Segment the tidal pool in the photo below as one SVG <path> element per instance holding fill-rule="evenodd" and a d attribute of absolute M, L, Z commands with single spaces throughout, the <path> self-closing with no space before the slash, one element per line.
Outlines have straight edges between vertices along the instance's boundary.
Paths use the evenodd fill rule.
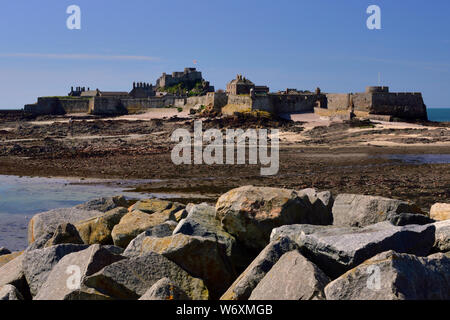
<path fill-rule="evenodd" d="M 450 164 L 450 154 L 392 154 L 388 155 L 381 155 L 380 157 L 386 158 L 390 160 L 396 160 L 404 163 L 411 164 Z"/>
<path fill-rule="evenodd" d="M 123 195 L 129 198 L 150 198 L 154 197 L 165 198 L 176 197 L 176 195 L 128 192 L 125 188 L 136 181 L 124 181 L 85 179 L 87 180 L 74 179 L 27 177 L 9 176 L 0 175 L 0 247 L 5 247 L 11 250 L 23 250 L 27 244 L 27 227 L 29 219 L 35 214 L 57 208 L 71 207 L 93 199 L 117 195 Z M 147 183 L 152 181 L 142 181 Z"/>

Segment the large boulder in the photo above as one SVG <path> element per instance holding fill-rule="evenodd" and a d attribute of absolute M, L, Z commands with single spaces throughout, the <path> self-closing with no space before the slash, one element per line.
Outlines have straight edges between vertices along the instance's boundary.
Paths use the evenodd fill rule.
<path fill-rule="evenodd" d="M 445 252 L 450 251 L 450 220 L 442 220 L 444 221 L 439 221 L 433 224 L 433 225 L 435 229 L 435 240 L 433 248 L 433 251 L 438 252 Z"/>
<path fill-rule="evenodd" d="M 284 226 L 273 230 L 271 239 L 275 240 L 284 237 L 288 237 L 299 245 L 301 253 L 315 264 L 331 278 L 335 278 L 375 255 L 384 251 L 393 250 L 402 253 L 408 253 L 423 256 L 429 254 L 435 241 L 435 228 L 433 224 L 421 226 L 417 225 L 395 226 L 387 221 L 361 228 L 326 226 L 296 225 Z"/>
<path fill-rule="evenodd" d="M 163 278 L 156 282 L 144 295 L 139 298 L 139 300 L 190 300 L 186 293 L 182 290 L 168 278 Z"/>
<path fill-rule="evenodd" d="M 392 224 L 398 226 L 403 226 L 413 224 L 420 225 L 424 225 L 432 223 L 436 221 L 423 214 L 400 213 L 392 213 L 388 215 L 387 220 L 388 221 Z"/>
<path fill-rule="evenodd" d="M 8 263 L 0 267 L 0 286 L 11 285 L 15 287 L 21 294 L 25 299 L 31 299 L 31 293 L 30 295 L 28 284 L 26 280 L 25 275 L 23 271 L 23 261 L 24 255 L 20 255 Z"/>
<path fill-rule="evenodd" d="M 31 293 L 34 297 L 45 282 L 49 274 L 55 265 L 66 255 L 70 253 L 80 251 L 86 249 L 87 245 L 62 244 L 46 248 L 29 251 L 24 252 L 23 268 L 26 279 L 29 285 Z"/>
<path fill-rule="evenodd" d="M 387 220 L 389 215 L 395 213 L 395 214 L 402 213 L 425 214 L 417 206 L 408 202 L 376 196 L 371 196 L 352 194 L 339 194 L 334 201 L 332 210 L 333 218 L 333 225 L 339 226 L 362 227 L 366 226 Z"/>
<path fill-rule="evenodd" d="M 313 207 L 313 212 L 317 214 L 323 220 L 316 224 L 325 225 L 329 225 L 333 223 L 332 212 L 332 208 L 334 203 L 334 199 L 330 191 L 324 191 L 320 192 L 314 188 L 308 188 L 304 189 L 298 191 L 299 196 L 304 197 L 305 195 Z"/>
<path fill-rule="evenodd" d="M 65 223 L 58 226 L 53 233 L 52 237 L 49 239 L 45 245 L 45 247 L 48 247 L 60 244 L 83 244 L 83 241 L 80 236 L 75 226 L 69 223 Z"/>
<path fill-rule="evenodd" d="M 268 244 L 238 278 L 233 283 L 223 295 L 222 294 L 221 300 L 247 300 L 250 296 L 253 290 L 280 258 L 284 254 L 298 248 L 297 244 L 288 238 L 282 238 Z"/>
<path fill-rule="evenodd" d="M 303 256 L 296 250 L 284 254 L 258 284 L 248 300 L 323 300 L 325 297 L 323 290 L 330 280 L 318 267 Z"/>
<path fill-rule="evenodd" d="M 64 256 L 53 268 L 49 274 L 45 282 L 39 290 L 34 300 L 60 300 L 73 299 L 79 296 L 79 292 L 90 292 L 85 288 L 81 288 L 81 284 L 85 278 L 99 271 L 104 267 L 118 261 L 126 258 L 122 256 L 114 254 L 97 244 L 81 251 L 71 253 Z"/>
<path fill-rule="evenodd" d="M 23 251 L 19 251 L 21 252 L 13 252 L 9 254 L 7 254 L 0 256 L 0 267 L 4 266 L 5 265 L 19 256 L 23 254 Z"/>
<path fill-rule="evenodd" d="M 142 252 L 155 252 L 160 254 L 174 262 L 192 275 L 202 279 L 205 283 L 209 291 L 212 298 L 219 298 L 225 291 L 235 278 L 235 272 L 226 254 L 226 250 L 225 246 L 215 240 L 208 238 L 193 236 L 189 236 L 182 234 L 176 234 L 172 236 L 163 238 L 147 237 L 142 241 Z"/>
<path fill-rule="evenodd" d="M 9 254 L 12 252 L 6 248 L 2 247 L 0 247 L 0 256 L 4 255 Z"/>
<path fill-rule="evenodd" d="M 128 207 L 128 202 L 126 198 L 121 195 L 110 197 L 104 197 L 97 199 L 91 200 L 85 203 L 76 206 L 75 208 L 83 210 L 94 211 L 99 211 L 105 213 L 109 211 L 118 207 Z"/>
<path fill-rule="evenodd" d="M 129 208 L 129 212 L 130 211 L 138 210 L 150 214 L 164 211 L 168 210 L 173 214 L 185 208 L 183 204 L 166 200 L 156 199 L 145 199 L 137 202 Z"/>
<path fill-rule="evenodd" d="M 12 285 L 3 285 L 5 286 L 0 286 L 0 301 L 5 301 L 20 300 L 24 300 L 22 296 L 18 290 Z"/>
<path fill-rule="evenodd" d="M 220 221 L 216 218 L 215 207 L 204 203 L 197 205 L 189 204 L 186 209 L 188 213 L 187 217 L 181 220 L 172 234 L 180 234 L 203 237 L 215 240 L 224 245 L 227 254 L 236 269 L 245 269 L 252 260 L 248 261 L 251 257 L 242 247 L 238 245 L 235 238 L 224 230 Z"/>
<path fill-rule="evenodd" d="M 100 216 L 96 217 L 86 220 L 78 222 L 75 226 L 78 231 L 81 238 L 85 244 L 97 244 L 108 245 L 113 244 L 113 240 L 111 234 L 114 226 L 118 224 L 123 216 L 128 213 L 128 209 L 123 207 L 118 207 L 111 210 Z"/>
<path fill-rule="evenodd" d="M 119 261 L 107 266 L 98 272 L 84 279 L 83 284 L 87 287 L 92 288 L 106 295 L 116 299 L 137 299 L 146 293 L 156 282 L 165 277 L 170 279 L 193 300 L 207 300 L 209 297 L 208 291 L 202 280 L 191 276 L 183 269 L 173 262 L 159 254 L 151 252 L 142 256 Z"/>
<path fill-rule="evenodd" d="M 450 219 L 450 204 L 448 203 L 435 203 L 431 208 L 430 213 L 430 217 L 435 220 L 446 220 Z"/>
<path fill-rule="evenodd" d="M 102 215 L 103 214 L 101 211 L 91 210 L 87 210 L 76 208 L 65 208 L 61 209 L 56 209 L 34 215 L 30 221 L 28 227 L 28 241 L 30 245 L 37 239 L 46 234 L 54 232 L 59 225 L 66 223 L 76 224 L 77 222 Z"/>
<path fill-rule="evenodd" d="M 325 289 L 325 293 L 328 300 L 450 300 L 450 259 L 443 254 L 439 254 L 428 257 L 417 257 L 413 255 L 403 254 L 392 251 L 388 251 L 376 255 L 332 282 Z"/>
<path fill-rule="evenodd" d="M 123 216 L 119 224 L 115 225 L 112 231 L 111 235 L 113 239 L 114 245 L 121 247 L 126 248 L 133 239 L 143 232 L 155 226 L 163 223 L 174 218 L 165 212 L 159 212 L 152 214 L 150 214 L 137 210 L 134 211 L 130 212 Z"/>
<path fill-rule="evenodd" d="M 225 230 L 234 236 L 244 245 L 248 248 L 253 250 L 258 253 L 268 244 L 270 235 L 272 229 L 283 225 L 303 223 L 314 224 L 320 224 L 328 219 L 322 211 L 314 212 L 311 203 L 306 195 L 301 195 L 295 190 L 262 187 L 244 186 L 230 191 L 222 195 L 219 199 L 216 205 L 216 216 L 221 222 Z"/>
<path fill-rule="evenodd" d="M 152 227 L 163 223 L 169 220 L 176 221 L 175 213 L 184 208 L 184 205 L 169 201 L 154 199 L 150 199 L 148 200 L 143 200 L 138 202 L 130 208 L 131 211 L 122 217 L 119 224 L 115 225 L 111 234 L 115 245 L 121 247 L 125 248 L 130 242 L 132 240 L 141 233 Z"/>
<path fill-rule="evenodd" d="M 165 223 L 149 228 L 148 230 L 140 234 L 129 243 L 124 252 L 123 255 L 129 258 L 132 257 L 136 257 L 142 254 L 142 244 L 143 240 L 147 237 L 156 237 L 161 238 L 171 236 L 173 232 L 177 225 L 177 223 L 173 221 L 166 221 Z"/>

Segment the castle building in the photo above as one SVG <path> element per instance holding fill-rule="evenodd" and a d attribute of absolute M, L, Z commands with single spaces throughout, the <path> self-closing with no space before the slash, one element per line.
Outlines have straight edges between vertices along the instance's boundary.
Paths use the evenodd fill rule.
<path fill-rule="evenodd" d="M 143 98 L 154 97 L 156 93 L 156 89 L 153 85 L 149 83 L 137 82 L 133 82 L 133 88 L 130 92 L 129 95 L 134 98 Z"/>
<path fill-rule="evenodd" d="M 265 94 L 269 93 L 269 88 L 266 86 L 256 86 L 253 82 L 238 74 L 235 79 L 234 79 L 227 84 L 227 87 L 226 92 L 229 94 L 235 95 L 250 94 Z"/>
<path fill-rule="evenodd" d="M 156 88 L 165 88 L 170 87 L 176 85 L 180 83 L 185 83 L 194 84 L 203 80 L 202 73 L 196 70 L 196 68 L 185 68 L 183 72 L 174 72 L 170 75 L 163 73 L 161 77 L 156 81 Z"/>
<path fill-rule="evenodd" d="M 101 91 L 98 89 L 95 90 L 83 91 L 80 96 L 83 97 L 128 97 L 130 93 L 126 92 L 104 91 Z"/>

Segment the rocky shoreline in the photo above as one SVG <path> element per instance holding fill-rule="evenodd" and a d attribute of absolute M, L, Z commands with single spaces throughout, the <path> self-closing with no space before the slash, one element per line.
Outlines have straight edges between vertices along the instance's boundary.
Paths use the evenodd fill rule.
<path fill-rule="evenodd" d="M 450 204 L 436 204 L 426 211 L 412 202 L 373 196 L 343 193 L 334 195 L 329 191 L 319 191 L 312 188 L 299 190 L 250 186 L 244 186 L 230 190 L 220 196 L 215 204 L 186 204 L 158 199 L 147 199 L 131 202 L 122 196 L 94 200 L 71 208 L 50 210 L 33 216 L 28 225 L 28 247 L 22 252 L 11 252 L 4 248 L 0 248 L 0 300 L 259 300 L 450 300 Z"/>

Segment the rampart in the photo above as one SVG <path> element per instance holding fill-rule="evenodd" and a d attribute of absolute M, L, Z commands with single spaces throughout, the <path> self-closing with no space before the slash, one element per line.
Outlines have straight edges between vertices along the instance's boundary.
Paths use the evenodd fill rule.
<path fill-rule="evenodd" d="M 345 110 L 357 112 L 364 112 L 373 115 L 383 115 L 407 119 L 427 119 L 427 111 L 421 93 L 390 93 L 388 87 L 368 87 L 365 93 L 341 94 L 326 94 L 327 104 L 327 108 L 331 111 L 341 111 Z"/>

